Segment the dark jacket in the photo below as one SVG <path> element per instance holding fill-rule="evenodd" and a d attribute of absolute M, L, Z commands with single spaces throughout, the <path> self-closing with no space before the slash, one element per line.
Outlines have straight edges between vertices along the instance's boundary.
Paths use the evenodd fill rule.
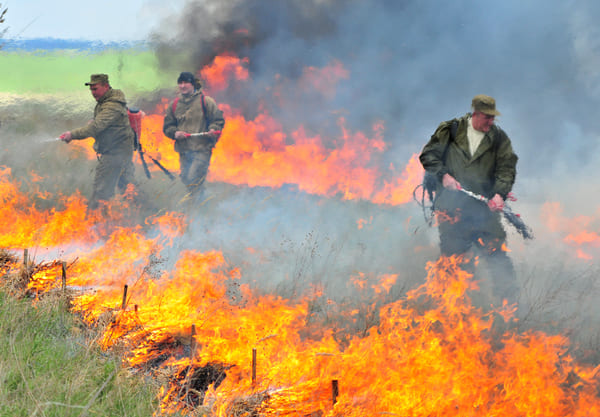
<path fill-rule="evenodd" d="M 132 150 L 134 142 L 134 133 L 131 127 L 127 113 L 126 100 L 124 95 L 121 90 L 111 88 L 98 100 L 94 110 L 94 119 L 87 126 L 76 129 L 71 132 L 73 139 L 84 139 L 92 136 L 95 140 L 93 147 L 95 151 L 101 154 L 113 154 Z"/>
<path fill-rule="evenodd" d="M 216 102 L 210 97 L 204 95 L 204 100 L 206 111 L 205 115 L 202 103 L 202 94 L 201 90 L 197 90 L 190 96 L 181 96 L 174 107 L 172 102 L 166 112 L 163 124 L 163 132 L 168 138 L 175 139 L 175 131 L 183 131 L 189 133 L 200 133 L 212 130 L 222 130 L 225 124 L 225 122 L 222 111 L 218 109 Z M 193 137 L 175 140 L 175 151 L 182 153 L 190 151 L 196 151 L 209 152 L 214 146 L 219 136 L 207 136 L 203 137 Z"/>
<path fill-rule="evenodd" d="M 424 169 L 438 178 L 439 184 L 437 192 L 436 207 L 440 209 L 466 208 L 476 201 L 466 195 L 445 189 L 441 185 L 443 175 L 447 173 L 454 177 L 464 188 L 491 199 L 496 193 L 505 198 L 511 190 L 515 180 L 517 157 L 514 152 L 510 140 L 504 131 L 494 124 L 486 133 L 474 155 L 470 155 L 467 133 L 468 121 L 471 114 L 467 114 L 457 119 L 458 123 L 455 140 L 450 140 L 450 129 L 452 120 L 441 123 L 421 152 L 420 159 Z"/>

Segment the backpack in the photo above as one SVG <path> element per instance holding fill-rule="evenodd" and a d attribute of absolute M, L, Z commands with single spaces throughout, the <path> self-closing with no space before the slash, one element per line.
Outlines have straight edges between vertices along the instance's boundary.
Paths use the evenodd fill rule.
<path fill-rule="evenodd" d="M 134 133 L 134 150 L 140 150 L 140 145 L 139 138 L 140 140 L 141 130 L 142 113 L 139 108 L 133 107 L 129 107 L 131 108 L 127 108 L 127 112 L 130 125 Z"/>

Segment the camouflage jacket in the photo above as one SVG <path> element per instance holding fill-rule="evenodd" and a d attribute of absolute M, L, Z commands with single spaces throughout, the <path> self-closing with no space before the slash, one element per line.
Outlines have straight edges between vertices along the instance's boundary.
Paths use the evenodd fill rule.
<path fill-rule="evenodd" d="M 134 145 L 134 133 L 131 127 L 127 113 L 126 100 L 124 95 L 121 90 L 111 88 L 98 100 L 94 110 L 94 119 L 86 126 L 76 129 L 71 132 L 73 139 L 84 139 L 90 137 L 95 138 L 94 150 L 101 154 L 112 154 L 132 150 Z"/>
<path fill-rule="evenodd" d="M 438 183 L 436 207 L 440 209 L 467 208 L 474 200 L 464 194 L 448 190 L 441 186 L 442 176 L 447 173 L 454 177 L 464 188 L 491 199 L 496 193 L 505 198 L 512 188 L 516 175 L 516 165 L 518 159 L 513 150 L 510 140 L 504 131 L 494 124 L 483 138 L 474 155 L 471 156 L 467 135 L 468 120 L 471 114 L 467 114 L 457 119 L 458 124 L 455 138 L 451 141 L 450 134 L 452 120 L 441 123 L 421 152 L 420 160 L 425 170 L 437 177 Z"/>
<path fill-rule="evenodd" d="M 164 118 L 163 127 L 163 132 L 168 138 L 175 139 L 175 131 L 183 131 L 187 133 L 200 133 L 212 130 L 222 130 L 225 124 L 225 122 L 222 111 L 218 108 L 216 102 L 210 97 L 204 96 L 206 114 L 204 114 L 202 102 L 202 91 L 198 90 L 189 96 L 181 96 L 175 105 L 171 103 Z M 176 140 L 174 145 L 177 152 L 200 151 L 206 152 L 212 150 L 219 136 L 205 136 L 203 137 L 193 137 Z"/>

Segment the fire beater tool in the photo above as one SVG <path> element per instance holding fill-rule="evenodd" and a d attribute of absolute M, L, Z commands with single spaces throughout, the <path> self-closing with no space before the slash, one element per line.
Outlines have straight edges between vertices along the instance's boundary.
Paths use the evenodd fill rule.
<path fill-rule="evenodd" d="M 221 134 L 221 131 L 219 130 L 215 130 L 217 131 L 211 131 L 198 133 L 186 134 L 186 137 L 199 137 L 212 136 L 216 136 Z"/>
<path fill-rule="evenodd" d="M 531 229 L 524 223 L 519 214 L 514 213 L 510 207 L 505 203 L 502 210 L 504 216 L 507 221 L 513 225 L 522 236 L 526 239 L 533 239 L 533 233 Z M 487 204 L 489 200 L 484 196 L 470 191 L 463 188 L 461 188 L 458 190 L 464 193 L 473 198 L 483 202 Z"/>
<path fill-rule="evenodd" d="M 175 180 L 175 176 L 156 159 L 149 155 L 148 156 L 156 166 L 158 166 L 171 180 Z"/>
<path fill-rule="evenodd" d="M 152 160 L 152 162 L 156 164 L 171 180 L 175 180 L 175 176 L 166 168 L 157 160 L 151 156 L 148 157 Z"/>

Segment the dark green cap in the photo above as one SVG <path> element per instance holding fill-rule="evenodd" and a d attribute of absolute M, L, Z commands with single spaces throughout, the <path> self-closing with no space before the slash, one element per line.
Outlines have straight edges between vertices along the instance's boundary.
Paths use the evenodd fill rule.
<path fill-rule="evenodd" d="M 103 84 L 107 84 L 109 83 L 107 74 L 92 74 L 90 78 L 90 81 L 85 83 L 86 87 L 87 86 L 100 83 Z"/>

